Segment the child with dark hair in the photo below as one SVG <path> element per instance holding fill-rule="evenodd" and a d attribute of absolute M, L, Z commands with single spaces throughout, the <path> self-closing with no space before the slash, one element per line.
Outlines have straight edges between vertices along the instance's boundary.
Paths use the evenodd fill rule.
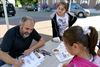
<path fill-rule="evenodd" d="M 74 24 L 77 19 L 76 16 L 73 16 L 68 12 L 69 4 L 64 2 L 59 2 L 61 3 L 58 3 L 57 7 L 56 12 L 54 12 L 51 16 L 52 30 L 53 34 L 53 38 L 58 37 L 59 37 L 61 40 L 65 29 L 70 27 Z"/>
<path fill-rule="evenodd" d="M 95 49 L 98 39 L 98 34 L 95 28 L 91 26 L 83 28 L 79 26 L 74 26 L 69 28 L 64 32 L 63 36 L 63 40 L 66 48 L 68 52 L 72 55 L 74 55 L 73 59 L 71 60 L 69 64 L 64 64 L 63 67 L 100 67 L 100 57 L 96 55 Z"/>

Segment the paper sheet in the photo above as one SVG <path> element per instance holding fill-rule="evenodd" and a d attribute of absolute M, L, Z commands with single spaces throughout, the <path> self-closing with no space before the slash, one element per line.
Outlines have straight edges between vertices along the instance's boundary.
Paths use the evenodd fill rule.
<path fill-rule="evenodd" d="M 31 54 L 20 59 L 23 59 L 24 60 L 24 64 L 21 67 L 36 67 L 39 66 L 43 61 L 44 60 L 44 56 L 41 54 L 40 53 L 37 53 L 38 54 L 38 56 L 36 55 L 36 53 L 34 53 L 34 52 L 30 53 Z M 38 56 L 40 56 L 38 57 Z M 13 67 L 13 66 L 12 66 Z"/>
<path fill-rule="evenodd" d="M 61 42 L 57 48 L 54 48 L 59 50 L 60 51 L 56 54 L 55 55 L 60 62 L 63 62 L 72 58 L 73 56 L 70 55 L 67 51 L 65 47 L 63 42 Z"/>

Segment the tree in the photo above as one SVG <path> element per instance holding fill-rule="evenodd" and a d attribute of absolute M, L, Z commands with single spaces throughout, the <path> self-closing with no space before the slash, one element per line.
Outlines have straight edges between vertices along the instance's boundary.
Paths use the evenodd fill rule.
<path fill-rule="evenodd" d="M 36 4 L 38 3 L 38 0 L 15 0 L 16 4 L 16 6 L 22 5 L 23 7 L 23 5 Z"/>
<path fill-rule="evenodd" d="M 22 7 L 20 0 L 15 0 L 15 3 L 17 7 Z"/>

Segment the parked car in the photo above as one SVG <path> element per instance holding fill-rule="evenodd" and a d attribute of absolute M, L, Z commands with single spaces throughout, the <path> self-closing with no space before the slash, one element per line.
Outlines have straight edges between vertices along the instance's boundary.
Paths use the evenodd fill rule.
<path fill-rule="evenodd" d="M 86 17 L 90 15 L 90 14 L 89 10 L 82 8 L 79 4 L 75 3 L 71 3 L 71 5 L 70 12 L 74 13 L 76 16 L 81 17 Z"/>
<path fill-rule="evenodd" d="M 26 5 L 25 8 L 27 11 L 38 11 L 38 5 L 30 4 L 28 5 Z"/>
<path fill-rule="evenodd" d="M 15 8 L 12 3 L 8 3 L 7 1 L 6 5 L 8 16 L 15 16 L 16 12 Z M 3 5 L 1 2 L 0 7 L 0 16 L 4 16 L 4 12 Z"/>

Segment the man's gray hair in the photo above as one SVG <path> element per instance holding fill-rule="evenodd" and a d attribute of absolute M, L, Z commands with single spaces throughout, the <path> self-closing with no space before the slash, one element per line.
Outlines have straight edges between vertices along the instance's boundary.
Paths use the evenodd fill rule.
<path fill-rule="evenodd" d="M 21 18 L 23 19 L 20 20 L 20 24 L 22 24 L 28 20 L 33 21 L 35 24 L 35 20 L 33 20 L 33 18 L 29 16 L 25 16 Z"/>

